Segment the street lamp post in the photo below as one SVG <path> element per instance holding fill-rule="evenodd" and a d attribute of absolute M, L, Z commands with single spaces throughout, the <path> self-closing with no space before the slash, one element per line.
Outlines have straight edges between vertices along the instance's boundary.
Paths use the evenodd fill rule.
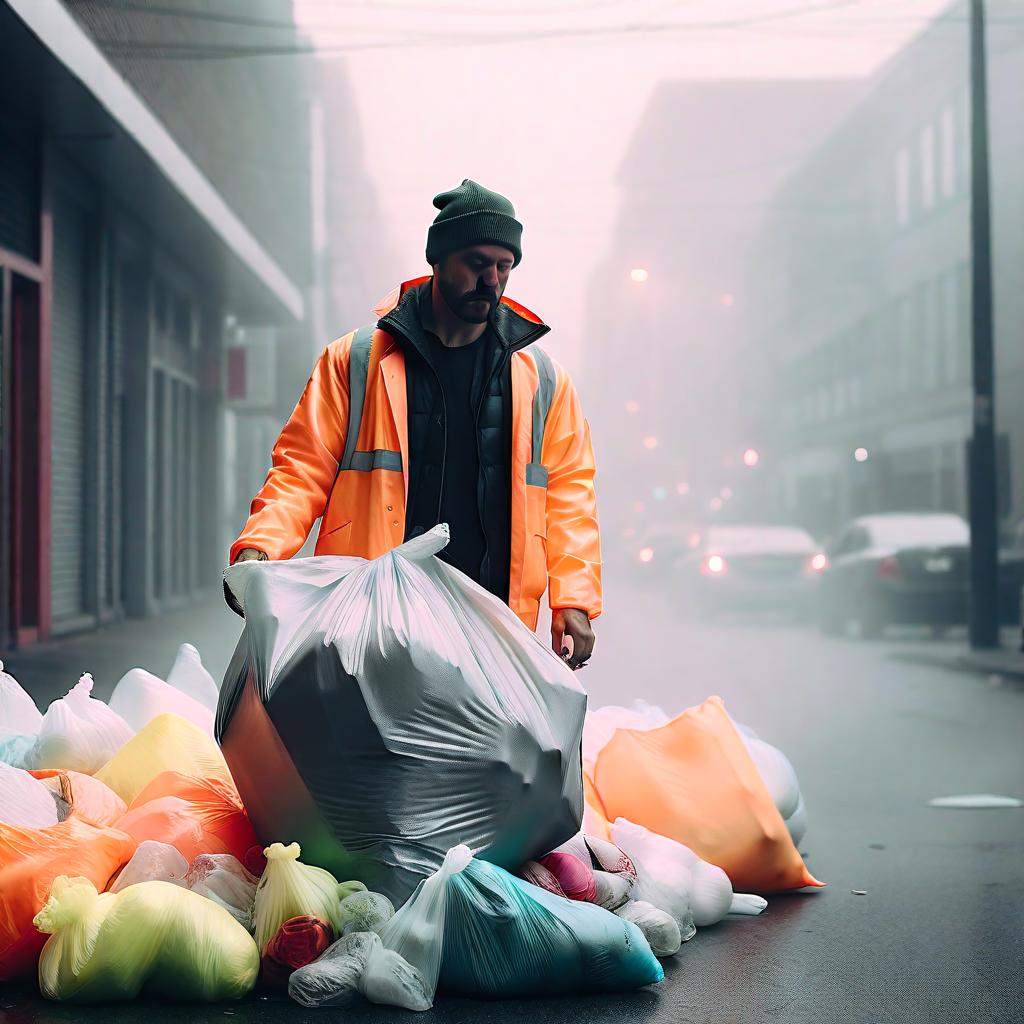
<path fill-rule="evenodd" d="M 969 452 L 970 582 L 968 619 L 969 641 L 972 648 L 991 648 L 999 645 L 998 584 L 998 524 L 995 445 L 991 227 L 989 187 L 989 155 L 985 37 L 985 17 L 983 0 L 971 0 L 970 35 L 971 169 L 972 338 L 973 429 Z"/>

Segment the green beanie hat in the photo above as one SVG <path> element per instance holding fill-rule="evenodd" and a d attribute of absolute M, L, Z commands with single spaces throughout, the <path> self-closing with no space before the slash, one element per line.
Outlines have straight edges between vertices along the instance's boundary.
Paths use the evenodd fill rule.
<path fill-rule="evenodd" d="M 433 266 L 449 253 L 476 244 L 496 244 L 507 248 L 514 253 L 514 267 L 522 258 L 521 245 L 522 225 L 516 220 L 514 207 L 509 200 L 469 179 L 465 179 L 460 186 L 434 196 L 433 203 L 440 211 L 427 232 L 426 261 Z"/>

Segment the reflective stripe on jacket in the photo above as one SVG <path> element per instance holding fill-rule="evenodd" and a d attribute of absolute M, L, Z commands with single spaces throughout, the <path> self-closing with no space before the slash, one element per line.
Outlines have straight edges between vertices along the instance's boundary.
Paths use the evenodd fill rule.
<path fill-rule="evenodd" d="M 320 357 L 301 398 L 274 446 L 271 471 L 252 503 L 250 518 L 229 552 L 231 563 L 243 548 L 257 548 L 274 560 L 290 558 L 301 548 L 318 516 L 322 519 L 314 553 L 376 558 L 404 542 L 409 461 L 405 356 L 401 346 L 386 331 L 363 329 L 332 342 Z M 534 346 L 512 354 L 511 558 L 508 604 L 529 628 L 536 628 L 540 600 L 547 587 L 551 608 L 580 608 L 594 618 L 601 612 L 601 563 L 594 483 L 595 465 L 589 429 L 573 384 L 565 370 Z M 397 288 L 374 312 L 384 316 L 406 290 L 429 279 L 420 279 Z M 501 299 L 521 316 L 540 324 L 538 317 L 509 299 Z"/>

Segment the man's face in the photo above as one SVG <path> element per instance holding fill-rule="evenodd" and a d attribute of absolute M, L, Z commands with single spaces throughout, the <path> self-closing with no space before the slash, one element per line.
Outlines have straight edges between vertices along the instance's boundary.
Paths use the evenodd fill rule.
<path fill-rule="evenodd" d="M 514 253 L 501 246 L 487 244 L 468 247 L 450 254 L 434 267 L 435 276 L 442 296 L 454 315 L 468 323 L 479 324 L 487 322 L 503 295 L 514 261 Z"/>

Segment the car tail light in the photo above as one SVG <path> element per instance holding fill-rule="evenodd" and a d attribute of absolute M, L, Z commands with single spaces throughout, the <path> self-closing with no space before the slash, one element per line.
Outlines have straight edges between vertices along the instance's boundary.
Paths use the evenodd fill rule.
<path fill-rule="evenodd" d="M 822 552 L 817 552 L 809 561 L 807 567 L 808 572 L 813 573 L 819 573 L 828 568 L 828 560 L 826 555 Z"/>
<path fill-rule="evenodd" d="M 654 556 L 654 550 L 650 547 L 642 547 L 638 554 L 639 560 L 644 563 L 648 563 L 652 561 Z"/>
<path fill-rule="evenodd" d="M 881 559 L 876 568 L 876 575 L 881 578 L 897 578 L 902 576 L 902 569 L 898 559 L 894 556 L 890 555 Z"/>
<path fill-rule="evenodd" d="M 701 574 L 716 576 L 725 574 L 727 570 L 727 564 L 725 558 L 717 554 L 713 554 L 705 557 L 701 564 Z"/>

